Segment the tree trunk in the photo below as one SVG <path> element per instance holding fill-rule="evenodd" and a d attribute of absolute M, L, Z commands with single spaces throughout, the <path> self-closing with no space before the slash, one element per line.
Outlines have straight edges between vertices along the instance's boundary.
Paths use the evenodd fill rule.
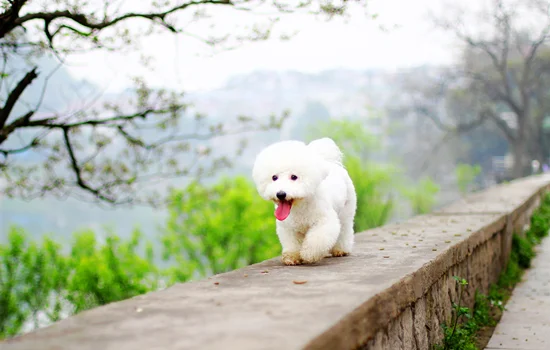
<path fill-rule="evenodd" d="M 545 138 L 544 121 L 545 117 L 544 108 L 539 108 L 540 112 L 536 114 L 534 119 L 529 128 L 530 137 L 528 137 L 529 143 L 529 149 L 531 153 L 531 158 L 539 161 L 542 165 L 548 161 L 547 156 L 548 151 Z"/>
<path fill-rule="evenodd" d="M 541 158 L 539 160 L 542 164 L 546 163 L 547 165 L 550 160 L 550 134 L 547 130 L 543 129 L 542 123 L 540 127 L 537 131 L 538 141 L 537 143 L 539 147 L 540 155 Z"/>
<path fill-rule="evenodd" d="M 528 154 L 525 149 L 525 142 L 517 140 L 513 145 L 513 161 L 512 176 L 514 179 L 523 177 L 529 175 L 529 160 Z"/>
<path fill-rule="evenodd" d="M 526 139 L 526 125 L 524 115 L 518 115 L 517 122 L 517 136 L 512 144 L 513 148 L 513 160 L 514 162 L 512 172 L 512 176 L 514 179 L 526 176 L 530 174 L 530 167 L 529 146 Z"/>
<path fill-rule="evenodd" d="M 541 165 L 547 161 L 545 154 L 544 135 L 544 131 L 541 126 L 540 130 L 536 130 L 534 134 L 537 137 L 534 137 L 535 142 L 534 146 L 535 150 L 533 154 L 533 158 L 539 161 Z"/>

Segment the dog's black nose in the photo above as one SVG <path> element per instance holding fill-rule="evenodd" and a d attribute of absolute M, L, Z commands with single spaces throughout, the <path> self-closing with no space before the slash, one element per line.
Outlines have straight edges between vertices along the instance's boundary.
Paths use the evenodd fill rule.
<path fill-rule="evenodd" d="M 276 195 L 279 200 L 284 200 L 286 197 L 286 192 L 282 191 L 278 191 Z"/>

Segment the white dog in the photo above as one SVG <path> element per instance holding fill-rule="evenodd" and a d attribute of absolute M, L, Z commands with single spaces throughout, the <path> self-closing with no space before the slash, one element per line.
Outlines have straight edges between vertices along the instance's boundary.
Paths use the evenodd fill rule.
<path fill-rule="evenodd" d="M 259 193 L 264 199 L 273 201 L 276 208 L 275 212 L 277 232 L 282 248 L 282 262 L 287 265 L 317 262 L 329 254 L 333 256 L 344 256 L 350 254 L 354 241 L 353 225 L 356 208 L 356 193 L 351 179 L 342 164 L 342 153 L 332 139 L 322 138 L 307 144 L 297 141 L 283 141 L 270 145 L 258 154 L 253 169 L 253 178 Z"/>

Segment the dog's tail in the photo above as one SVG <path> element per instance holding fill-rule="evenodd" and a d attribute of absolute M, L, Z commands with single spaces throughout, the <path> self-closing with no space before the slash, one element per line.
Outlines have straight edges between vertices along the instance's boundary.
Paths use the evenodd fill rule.
<path fill-rule="evenodd" d="M 309 143 L 307 147 L 310 148 L 324 159 L 329 162 L 341 165 L 343 164 L 343 155 L 339 148 L 333 140 L 329 138 L 322 138 L 313 141 Z"/>

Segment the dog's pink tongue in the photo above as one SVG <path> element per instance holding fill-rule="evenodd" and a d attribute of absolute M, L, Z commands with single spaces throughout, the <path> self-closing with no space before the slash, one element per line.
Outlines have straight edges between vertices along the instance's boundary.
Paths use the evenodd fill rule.
<path fill-rule="evenodd" d="M 280 201 L 278 206 L 276 210 L 275 211 L 275 216 L 279 221 L 283 221 L 284 220 L 289 216 L 291 209 L 291 202 L 283 200 L 284 201 Z"/>

